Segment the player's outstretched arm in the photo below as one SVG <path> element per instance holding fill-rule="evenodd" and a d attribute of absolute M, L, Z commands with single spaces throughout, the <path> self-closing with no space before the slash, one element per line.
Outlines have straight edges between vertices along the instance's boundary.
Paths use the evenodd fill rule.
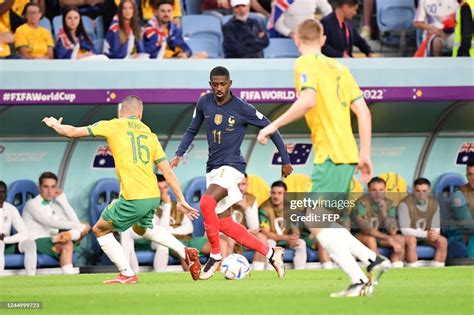
<path fill-rule="evenodd" d="M 304 89 L 299 95 L 298 99 L 294 103 L 286 112 L 268 126 L 259 131 L 258 140 L 261 144 L 266 144 L 268 140 L 268 137 L 274 133 L 280 128 L 290 123 L 298 120 L 304 117 L 304 115 L 316 105 L 315 101 L 316 99 L 316 91 L 309 89 Z"/>
<path fill-rule="evenodd" d="M 360 140 L 360 153 L 359 162 L 357 166 L 357 171 L 361 171 L 361 182 L 368 182 L 372 177 L 373 172 L 371 158 L 371 141 L 372 133 L 371 114 L 364 99 L 362 97 L 354 101 L 351 105 L 351 110 L 353 111 L 357 118 L 358 127 Z"/>
<path fill-rule="evenodd" d="M 175 194 L 177 199 L 177 208 L 191 219 L 195 219 L 199 217 L 199 212 L 188 204 L 185 199 L 181 189 L 180 184 L 169 163 L 166 159 L 156 164 L 158 168 L 165 178 L 167 182 Z"/>
<path fill-rule="evenodd" d="M 57 119 L 53 117 L 46 117 L 41 121 L 44 123 L 49 127 L 55 130 L 59 135 L 64 136 L 69 138 L 73 138 L 88 137 L 89 133 L 86 127 L 76 127 L 69 125 L 63 125 L 62 122 L 63 118 L 62 117 L 58 119 Z"/>
<path fill-rule="evenodd" d="M 203 113 L 201 109 L 200 101 L 199 100 L 194 110 L 193 117 L 191 123 L 184 134 L 175 156 L 171 162 L 171 167 L 173 168 L 178 166 L 182 159 L 189 146 L 198 132 L 202 123 L 204 119 Z"/>

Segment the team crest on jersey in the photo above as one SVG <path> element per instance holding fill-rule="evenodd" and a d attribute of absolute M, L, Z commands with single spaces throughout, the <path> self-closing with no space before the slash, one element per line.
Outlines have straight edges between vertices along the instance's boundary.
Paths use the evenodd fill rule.
<path fill-rule="evenodd" d="M 214 122 L 216 125 L 220 125 L 221 124 L 223 120 L 223 116 L 220 114 L 216 114 L 214 118 Z"/>
<path fill-rule="evenodd" d="M 233 127 L 235 123 L 235 119 L 234 116 L 230 116 L 228 120 L 229 127 Z"/>
<path fill-rule="evenodd" d="M 306 74 L 302 74 L 301 73 L 300 78 L 301 83 L 306 83 L 307 81 L 307 76 Z"/>

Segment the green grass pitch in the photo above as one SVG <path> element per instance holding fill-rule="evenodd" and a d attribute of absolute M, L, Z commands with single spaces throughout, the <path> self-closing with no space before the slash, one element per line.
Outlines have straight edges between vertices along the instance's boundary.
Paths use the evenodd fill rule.
<path fill-rule="evenodd" d="M 474 314 L 474 267 L 446 267 L 390 270 L 382 279 L 373 296 L 369 297 L 339 299 L 329 298 L 331 292 L 341 290 L 347 286 L 348 280 L 340 270 L 324 271 L 320 270 L 288 271 L 284 280 L 277 279 L 274 272 L 253 272 L 250 278 L 239 281 L 225 280 L 220 272 L 208 281 L 193 282 L 188 273 L 144 273 L 139 275 L 139 285 L 103 285 L 99 282 L 115 275 L 105 274 L 63 276 L 38 276 L 34 277 L 14 276 L 0 278 L 0 301 L 20 301 L 43 302 L 43 310 L 0 310 L 1 315 L 22 313 L 37 314 L 213 314 L 354 314 Z"/>

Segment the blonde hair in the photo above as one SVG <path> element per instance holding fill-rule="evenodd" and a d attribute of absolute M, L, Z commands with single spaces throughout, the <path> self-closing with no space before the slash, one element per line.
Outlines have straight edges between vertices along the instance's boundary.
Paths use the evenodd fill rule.
<path fill-rule="evenodd" d="M 298 26 L 298 28 L 297 32 L 300 39 L 303 43 L 312 43 L 320 40 L 320 39 L 323 35 L 323 28 L 322 24 L 318 21 L 313 19 L 307 19 Z"/>
<path fill-rule="evenodd" d="M 138 114 L 142 112 L 143 110 L 143 103 L 141 99 L 139 97 L 135 96 L 127 96 L 119 105 L 119 110 L 125 113 L 134 114 Z"/>

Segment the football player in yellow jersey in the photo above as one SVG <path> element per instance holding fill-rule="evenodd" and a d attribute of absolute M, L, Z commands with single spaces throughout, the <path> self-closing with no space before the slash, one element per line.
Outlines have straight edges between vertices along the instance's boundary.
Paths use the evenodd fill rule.
<path fill-rule="evenodd" d="M 103 212 L 101 217 L 94 227 L 93 231 L 103 251 L 121 272 L 115 279 L 103 281 L 107 284 L 124 284 L 137 283 L 138 279 L 131 267 L 120 244 L 114 237 L 112 231 L 122 232 L 132 227 L 135 233 L 150 241 L 169 247 L 179 254 L 188 265 L 193 279 L 197 280 L 200 275 L 201 266 L 199 260 L 199 254 L 196 249 L 186 247 L 180 242 L 167 230 L 159 226 L 153 226 L 152 220 L 156 209 L 160 203 L 160 194 L 153 169 L 154 163 L 164 176 L 176 195 L 177 201 L 177 209 L 192 219 L 198 217 L 198 212 L 189 206 L 185 200 L 178 181 L 168 162 L 157 137 L 141 120 L 143 112 L 143 104 L 140 98 L 131 95 L 118 105 L 118 119 L 102 121 L 87 127 L 76 127 L 62 124 L 62 118 L 46 117 L 42 121 L 62 136 L 73 138 L 93 136 L 105 137 L 111 149 L 114 158 L 116 171 L 121 185 L 121 193 L 119 199 L 109 205 Z"/>
<path fill-rule="evenodd" d="M 295 70 L 296 86 L 298 98 L 289 110 L 268 126 L 260 131 L 258 140 L 265 145 L 269 136 L 279 128 L 305 117 L 312 134 L 312 141 L 315 148 L 315 163 L 312 178 L 313 185 L 312 192 L 319 193 L 348 193 L 352 176 L 356 169 L 362 172 L 361 181 L 368 181 L 372 176 L 372 165 L 370 156 L 371 146 L 371 114 L 363 98 L 362 92 L 347 67 L 337 61 L 320 54 L 325 41 L 322 24 L 312 19 L 303 22 L 298 28 L 295 41 L 301 55 L 296 61 Z M 310 227 L 311 232 L 351 280 L 351 285 L 345 290 L 331 294 L 331 297 L 351 297 L 371 294 L 380 277 L 391 266 L 388 261 L 367 248 L 340 225 L 332 223 L 329 228 L 320 228 Z M 356 115 L 359 129 L 361 150 L 359 154 L 351 126 L 350 110 Z M 371 281 L 357 264 L 354 256 L 368 265 L 367 270 Z"/>

